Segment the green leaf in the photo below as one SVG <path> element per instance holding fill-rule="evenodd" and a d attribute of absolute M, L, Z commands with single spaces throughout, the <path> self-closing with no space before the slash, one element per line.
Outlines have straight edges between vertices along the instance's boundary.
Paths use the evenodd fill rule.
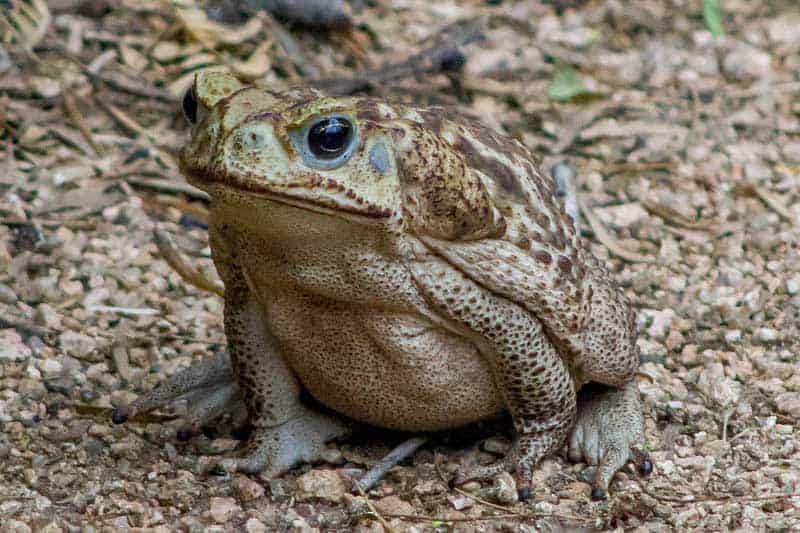
<path fill-rule="evenodd" d="M 550 99 L 560 101 L 570 101 L 574 103 L 583 103 L 601 98 L 604 94 L 587 89 L 583 84 L 577 71 L 569 65 L 564 63 L 557 63 L 553 77 L 547 91 L 547 95 Z"/>
<path fill-rule="evenodd" d="M 556 67 L 553 77 L 547 91 L 547 96 L 551 99 L 561 101 L 567 101 L 579 95 L 590 92 L 584 86 L 580 79 L 577 71 L 569 65 L 564 63 L 558 63 Z"/>
<path fill-rule="evenodd" d="M 703 0 L 703 15 L 706 26 L 713 36 L 718 37 L 723 36 L 725 33 L 722 23 L 722 18 L 717 0 Z"/>

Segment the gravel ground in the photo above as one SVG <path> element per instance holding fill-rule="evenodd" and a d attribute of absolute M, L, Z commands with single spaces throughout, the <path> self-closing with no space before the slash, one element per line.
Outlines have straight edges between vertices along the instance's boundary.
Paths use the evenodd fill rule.
<path fill-rule="evenodd" d="M 689 0 L 505 2 L 352 1 L 344 7 L 350 28 L 320 31 L 267 16 L 242 17 L 230 3 L 196 7 L 155 0 L 64 0 L 0 3 L 10 27 L 0 59 L 0 532 L 157 530 L 228 531 L 524 531 L 586 528 L 639 530 L 800 530 L 800 76 L 800 12 L 793 0 L 766 2 L 724 1 L 721 36 L 701 2 Z M 350 482 L 404 437 L 373 430 L 330 446 L 326 464 L 300 467 L 276 480 L 253 476 L 216 477 L 206 471 L 214 458 L 237 447 L 225 424 L 186 443 L 174 438 L 181 407 L 122 426 L 112 425 L 109 412 L 197 358 L 224 348 L 221 298 L 190 284 L 166 263 L 152 236 L 156 225 L 171 236 L 179 259 L 213 280 L 201 197 L 178 174 L 174 155 L 186 133 L 177 100 L 197 67 L 222 67 L 274 88 L 310 81 L 333 89 L 357 85 L 394 98 L 447 105 L 518 138 L 542 155 L 546 167 L 562 162 L 577 171 L 586 236 L 636 306 L 643 362 L 638 377 L 655 471 L 645 480 L 628 471 L 618 474 L 609 501 L 592 502 L 581 469 L 559 456 L 547 458 L 536 472 L 532 501 L 518 503 L 512 477 L 452 490 L 445 481 L 459 465 L 492 461 L 509 446 L 501 423 L 436 437 L 363 497 L 349 494 Z M 465 67 L 405 61 L 422 50 L 447 50 L 458 45 Z M 482 39 L 469 41 L 469 29 L 478 27 Z"/>

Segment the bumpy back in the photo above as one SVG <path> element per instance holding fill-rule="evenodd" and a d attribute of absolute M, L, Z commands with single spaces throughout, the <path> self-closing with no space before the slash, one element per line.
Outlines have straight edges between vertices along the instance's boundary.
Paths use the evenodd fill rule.
<path fill-rule="evenodd" d="M 616 357 L 621 362 L 613 365 L 612 375 L 628 375 L 635 366 L 630 355 L 635 349 L 632 333 L 632 315 L 623 296 L 611 285 L 606 273 L 585 248 L 551 178 L 540 171 L 535 156 L 518 141 L 495 133 L 480 124 L 445 118 L 444 110 L 406 108 L 394 123 L 404 133 L 396 138 L 404 206 L 412 220 L 412 231 L 431 248 L 478 283 L 528 309 L 542 322 L 548 335 L 576 369 L 581 368 L 594 380 L 609 382 L 617 379 L 602 372 L 603 364 L 594 362 L 593 350 L 605 361 Z"/>

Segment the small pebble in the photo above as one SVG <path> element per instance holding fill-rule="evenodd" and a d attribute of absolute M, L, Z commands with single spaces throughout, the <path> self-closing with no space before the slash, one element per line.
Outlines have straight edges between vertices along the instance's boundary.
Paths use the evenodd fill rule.
<path fill-rule="evenodd" d="M 792 296 L 797 295 L 800 290 L 800 275 L 796 275 L 791 278 L 787 280 L 787 290 L 788 294 Z"/>
<path fill-rule="evenodd" d="M 481 483 L 477 481 L 470 481 L 465 483 L 460 487 L 462 490 L 471 494 L 477 494 L 481 489 Z"/>
<path fill-rule="evenodd" d="M 489 498 L 493 499 L 499 503 L 505 505 L 511 505 L 516 504 L 519 500 L 519 496 L 515 480 L 508 472 L 502 472 L 494 478 L 493 486 L 484 491 L 484 495 Z"/>
<path fill-rule="evenodd" d="M 245 523 L 244 529 L 248 533 L 267 533 L 267 528 L 265 524 L 259 520 L 255 518 L 249 518 Z"/>
<path fill-rule="evenodd" d="M 210 500 L 210 505 L 209 514 L 214 521 L 215 522 L 221 524 L 228 522 L 235 514 L 242 510 L 233 498 L 223 497 L 212 497 Z"/>
<path fill-rule="evenodd" d="M 298 501 L 305 501 L 322 500 L 330 502 L 337 503 L 341 501 L 345 492 L 345 487 L 341 478 L 338 473 L 332 470 L 314 469 L 301 476 L 297 480 L 297 497 Z"/>
<path fill-rule="evenodd" d="M 246 502 L 259 499 L 265 495 L 265 488 L 260 484 L 245 475 L 236 475 L 233 480 L 233 487 L 242 502 Z"/>
<path fill-rule="evenodd" d="M 777 330 L 770 328 L 758 328 L 755 332 L 755 338 L 762 343 L 767 344 L 776 342 L 779 338 L 779 334 Z"/>

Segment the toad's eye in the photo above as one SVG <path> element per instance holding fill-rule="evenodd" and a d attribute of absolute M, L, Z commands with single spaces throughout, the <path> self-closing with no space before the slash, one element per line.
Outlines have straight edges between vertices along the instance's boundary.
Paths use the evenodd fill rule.
<path fill-rule="evenodd" d="M 182 107 L 184 114 L 189 122 L 193 124 L 197 123 L 197 118 L 198 104 L 196 96 L 192 87 L 190 87 L 185 93 L 182 102 Z"/>
<path fill-rule="evenodd" d="M 336 168 L 342 165 L 350 158 L 358 143 L 357 130 L 354 124 L 347 116 L 337 115 L 333 115 L 313 119 L 300 128 L 289 133 L 305 164 L 315 169 L 328 170 Z"/>
<path fill-rule="evenodd" d="M 307 140 L 309 150 L 318 158 L 328 160 L 337 158 L 345 152 L 348 148 L 352 139 L 353 128 L 349 121 L 342 117 L 327 117 L 318 121 L 311 126 L 308 131 Z"/>

